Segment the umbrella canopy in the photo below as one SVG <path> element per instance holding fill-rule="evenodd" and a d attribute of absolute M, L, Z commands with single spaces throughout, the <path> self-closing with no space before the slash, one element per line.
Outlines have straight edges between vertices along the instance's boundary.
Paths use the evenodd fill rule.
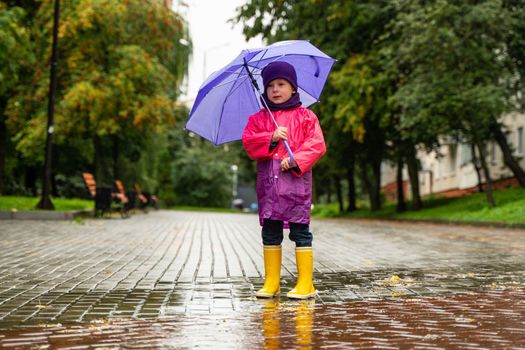
<path fill-rule="evenodd" d="M 200 88 L 185 128 L 218 145 L 228 142 L 240 140 L 249 116 L 260 110 L 262 106 L 259 93 L 250 79 L 250 75 L 254 77 L 255 83 L 263 89 L 261 71 L 265 66 L 274 61 L 284 61 L 293 65 L 297 73 L 298 87 L 302 105 L 306 107 L 318 101 L 330 70 L 335 60 L 322 52 L 307 41 L 299 40 L 278 42 L 263 48 L 244 50 L 231 62 L 226 66 L 210 75 Z"/>

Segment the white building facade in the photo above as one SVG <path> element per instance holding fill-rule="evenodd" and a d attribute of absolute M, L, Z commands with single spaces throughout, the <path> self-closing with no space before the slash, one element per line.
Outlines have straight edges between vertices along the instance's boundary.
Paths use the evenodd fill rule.
<path fill-rule="evenodd" d="M 476 191 L 478 184 L 478 176 L 472 161 L 471 145 L 466 144 L 448 143 L 444 142 L 438 152 L 427 153 L 420 151 L 418 155 L 422 168 L 419 174 L 421 195 L 438 194 L 449 196 L 456 196 Z M 519 113 L 510 113 L 503 118 L 507 133 L 507 139 L 515 157 L 519 162 L 521 167 L 525 169 L 525 114 Z M 496 183 L 505 186 L 513 184 L 513 175 L 509 168 L 505 166 L 502 153 L 496 142 L 489 142 L 487 149 L 487 162 L 489 166 L 491 179 Z M 382 188 L 391 198 L 392 190 L 396 191 L 396 168 L 385 162 L 382 167 L 382 175 L 381 184 Z M 403 174 L 404 183 L 408 182 L 408 176 L 405 168 Z M 405 186 L 410 194 L 410 186 Z"/>

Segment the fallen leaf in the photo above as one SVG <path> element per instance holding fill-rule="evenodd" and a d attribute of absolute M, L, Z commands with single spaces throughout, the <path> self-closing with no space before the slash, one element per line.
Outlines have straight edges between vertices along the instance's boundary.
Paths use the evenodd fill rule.
<path fill-rule="evenodd" d="M 398 283 L 398 282 L 400 279 L 401 278 L 397 275 L 394 275 L 390 276 L 385 282 L 384 280 L 384 284 L 386 284 L 386 285 Z"/>

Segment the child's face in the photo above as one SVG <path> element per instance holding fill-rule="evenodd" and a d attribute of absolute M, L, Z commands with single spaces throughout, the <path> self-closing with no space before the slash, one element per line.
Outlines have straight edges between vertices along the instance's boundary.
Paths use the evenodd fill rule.
<path fill-rule="evenodd" d="M 290 99 L 294 91 L 292 86 L 286 79 L 278 78 L 271 81 L 268 85 L 266 90 L 266 94 L 270 101 L 276 104 L 280 104 L 285 102 Z"/>

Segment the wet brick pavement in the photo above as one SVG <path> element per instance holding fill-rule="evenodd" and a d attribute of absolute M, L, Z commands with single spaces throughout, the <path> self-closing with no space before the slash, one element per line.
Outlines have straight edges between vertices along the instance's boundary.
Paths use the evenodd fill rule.
<path fill-rule="evenodd" d="M 255 215 L 158 211 L 122 220 L 88 220 L 84 222 L 0 221 L 0 347 L 12 349 L 23 348 L 221 348 L 324 348 L 525 348 L 525 230 L 515 230 L 344 220 L 314 220 L 311 226 L 314 233 L 315 282 L 319 292 L 315 301 L 299 302 L 286 300 L 285 294 L 295 283 L 294 247 L 289 240 L 284 242 L 282 294 L 277 301 L 262 301 L 254 299 L 254 291 L 262 285 L 263 264 L 258 222 Z"/>

